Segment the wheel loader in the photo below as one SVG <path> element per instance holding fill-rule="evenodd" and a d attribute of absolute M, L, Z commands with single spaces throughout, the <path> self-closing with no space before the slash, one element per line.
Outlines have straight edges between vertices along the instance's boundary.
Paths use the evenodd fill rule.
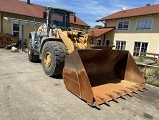
<path fill-rule="evenodd" d="M 121 97 L 125 99 L 125 95 L 132 96 L 132 92 L 138 93 L 138 91 L 142 91 L 145 87 L 145 81 L 138 68 L 132 56 L 129 51 L 117 50 L 113 50 L 111 46 L 103 46 L 101 47 L 97 46 L 91 47 L 90 44 L 92 36 L 84 31 L 80 31 L 76 29 L 70 27 L 70 15 L 74 14 L 72 11 L 62 9 L 58 8 L 50 8 L 49 6 L 43 14 L 45 22 L 42 26 L 39 27 L 38 31 L 31 32 L 29 35 L 30 40 L 28 46 L 28 57 L 31 62 L 36 62 L 41 60 L 44 72 L 51 77 L 55 77 L 61 75 L 63 76 L 64 83 L 67 89 L 74 94 L 80 98 L 85 101 L 91 106 L 98 107 L 102 104 L 106 104 L 108 105 L 111 100 L 117 101 L 117 98 Z M 74 21 L 76 21 L 76 16 L 74 15 Z"/>

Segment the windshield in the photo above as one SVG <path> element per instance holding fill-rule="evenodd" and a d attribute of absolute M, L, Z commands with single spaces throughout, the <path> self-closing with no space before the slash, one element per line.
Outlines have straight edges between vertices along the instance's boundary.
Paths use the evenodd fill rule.
<path fill-rule="evenodd" d="M 69 16 L 68 18 L 69 14 L 70 13 L 63 11 L 56 11 L 58 10 L 54 11 L 56 10 L 52 11 L 51 16 L 51 26 L 54 28 L 65 28 L 69 27 Z"/>

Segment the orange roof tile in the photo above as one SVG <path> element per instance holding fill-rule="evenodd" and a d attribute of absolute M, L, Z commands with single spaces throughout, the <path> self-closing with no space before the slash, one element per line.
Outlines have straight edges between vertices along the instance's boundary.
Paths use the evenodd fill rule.
<path fill-rule="evenodd" d="M 89 31 L 90 34 L 94 34 L 94 37 L 98 37 L 114 29 L 115 28 L 90 28 Z"/>
<path fill-rule="evenodd" d="M 28 4 L 27 2 L 16 0 L 0 0 L 0 12 L 4 12 L 16 14 L 28 16 L 33 17 L 39 18 L 43 18 L 43 11 L 45 11 L 45 8 L 47 7 L 39 5 L 31 3 L 32 4 Z M 76 22 L 74 22 L 73 17 L 74 16 L 70 16 L 70 23 L 84 26 L 90 26 L 77 17 Z"/>
<path fill-rule="evenodd" d="M 38 5 L 34 4 L 28 4 L 25 2 L 17 0 L 0 0 L 0 11 L 10 13 L 18 14 L 28 16 L 40 18 L 44 17 L 43 16 L 43 14 L 42 14 L 45 9 L 45 7 L 43 6 Z"/>
<path fill-rule="evenodd" d="M 70 23 L 78 25 L 86 26 L 87 27 L 91 27 L 89 25 L 80 19 L 76 16 L 76 22 L 74 22 L 74 16 L 72 14 L 70 17 Z"/>
<path fill-rule="evenodd" d="M 113 19 L 124 18 L 128 17 L 132 17 L 146 15 L 150 15 L 159 13 L 159 4 L 154 5 L 146 6 L 143 7 L 126 10 L 123 10 L 110 15 L 102 18 L 96 21 L 96 22 L 101 21 Z"/>

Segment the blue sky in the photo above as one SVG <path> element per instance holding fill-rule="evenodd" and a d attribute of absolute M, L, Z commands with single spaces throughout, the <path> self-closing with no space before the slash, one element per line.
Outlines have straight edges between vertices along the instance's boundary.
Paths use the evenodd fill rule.
<path fill-rule="evenodd" d="M 31 2 L 32 3 L 33 3 L 45 6 L 54 7 L 58 7 L 67 9 L 72 11 L 75 12 L 77 16 L 92 27 L 93 27 L 96 25 L 103 24 L 100 22 L 94 22 L 97 20 L 101 18 L 111 14 L 115 12 L 119 11 L 123 8 L 129 9 L 139 7 L 145 6 L 147 4 L 151 4 L 151 5 L 155 4 L 159 4 L 159 0 L 30 0 Z M 27 0 L 22 0 L 25 1 Z"/>

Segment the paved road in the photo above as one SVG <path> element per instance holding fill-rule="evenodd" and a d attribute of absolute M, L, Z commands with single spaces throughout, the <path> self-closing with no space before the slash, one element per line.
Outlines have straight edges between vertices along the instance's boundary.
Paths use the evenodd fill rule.
<path fill-rule="evenodd" d="M 89 106 L 83 101 L 78 98 L 68 91 L 67 91 L 65 87 L 62 79 L 56 79 L 48 77 L 44 74 L 42 67 L 40 63 L 30 63 L 27 58 L 27 53 L 22 52 L 16 53 L 12 53 L 9 51 L 0 48 L 0 120 L 151 120 L 151 119 L 155 120 L 159 120 L 159 89 L 151 86 L 147 86 L 149 90 L 143 92 L 138 94 L 133 93 L 133 97 L 126 96 L 126 101 L 121 98 L 118 99 L 119 103 L 111 101 L 109 106 L 101 105 L 101 110 L 98 110 Z"/>

